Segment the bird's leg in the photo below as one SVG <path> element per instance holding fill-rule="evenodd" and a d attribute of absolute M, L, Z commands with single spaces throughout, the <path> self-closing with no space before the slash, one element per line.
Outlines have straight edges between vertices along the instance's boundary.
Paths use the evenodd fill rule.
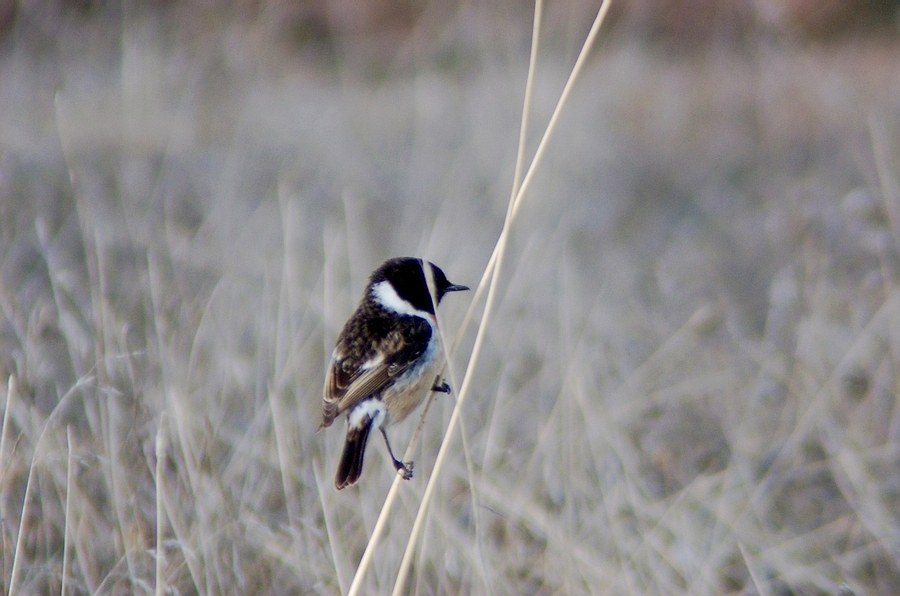
<path fill-rule="evenodd" d="M 452 391 L 451 387 L 445 382 L 441 382 L 440 376 L 436 376 L 433 386 L 430 391 L 443 393 L 450 394 Z"/>
<path fill-rule="evenodd" d="M 412 478 L 413 474 L 413 463 L 412 461 L 404 463 L 396 458 L 393 453 L 385 429 L 381 428 L 381 432 L 383 436 L 390 456 L 393 464 L 396 470 L 401 473 L 403 479 L 408 480 Z"/>

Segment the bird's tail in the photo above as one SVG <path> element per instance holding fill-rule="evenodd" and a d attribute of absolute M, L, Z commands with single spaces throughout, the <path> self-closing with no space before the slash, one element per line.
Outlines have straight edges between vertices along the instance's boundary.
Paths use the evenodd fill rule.
<path fill-rule="evenodd" d="M 360 477 L 362 471 L 367 440 L 372 426 L 372 420 L 367 415 L 358 427 L 348 427 L 343 451 L 335 479 L 335 488 L 339 490 L 356 483 Z"/>

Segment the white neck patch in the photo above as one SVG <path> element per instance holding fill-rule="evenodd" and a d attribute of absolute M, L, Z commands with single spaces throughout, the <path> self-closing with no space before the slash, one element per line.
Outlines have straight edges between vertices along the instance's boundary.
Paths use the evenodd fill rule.
<path fill-rule="evenodd" d="M 417 309 L 410 303 L 406 300 L 400 297 L 393 286 L 389 281 L 381 281 L 373 286 L 371 290 L 371 294 L 379 304 L 387 309 L 399 314 L 406 315 L 417 316 L 429 320 L 433 317 L 429 312 Z"/>

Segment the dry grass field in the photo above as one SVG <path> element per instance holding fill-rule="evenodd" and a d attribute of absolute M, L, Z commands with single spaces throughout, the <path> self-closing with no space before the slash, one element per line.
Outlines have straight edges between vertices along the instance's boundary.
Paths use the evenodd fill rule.
<path fill-rule="evenodd" d="M 528 62 L 531 13 L 490 13 L 472 4 L 394 48 L 364 37 L 289 46 L 272 41 L 273 21 L 149 2 L 84 11 L 31 6 L 0 41 L 0 592 L 22 594 L 346 594 L 395 476 L 380 439 L 371 442 L 361 483 L 338 493 L 331 484 L 343 438 L 343 423 L 318 434 L 324 371 L 337 333 L 359 298 L 369 272 L 388 256 L 419 255 L 436 262 L 454 282 L 477 286 L 501 230 L 512 185 Z M 686 48 L 636 38 L 620 27 L 604 32 L 568 102 L 512 229 L 480 358 L 412 559 L 403 594 L 900 595 L 900 50 L 895 32 L 811 42 L 768 34 Z M 417 476 L 402 484 L 359 593 L 390 593 L 458 393 L 436 397 L 412 453 Z M 552 3 L 537 67 L 526 157 L 531 158 L 591 23 Z M 464 326 L 471 293 L 452 295 L 440 308 L 448 344 L 459 338 L 448 375 L 455 390 L 461 386 L 484 298 Z M 420 418 L 417 414 L 390 432 L 402 452 Z"/>

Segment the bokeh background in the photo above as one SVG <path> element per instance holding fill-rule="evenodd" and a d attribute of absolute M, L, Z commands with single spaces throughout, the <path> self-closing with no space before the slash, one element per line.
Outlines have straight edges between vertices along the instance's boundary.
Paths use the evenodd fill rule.
<path fill-rule="evenodd" d="M 30 2 L 0 0 L 0 371 L 3 420 L 0 447 L 0 585 L 20 594 L 265 594 L 346 592 L 393 476 L 379 440 L 371 444 L 361 484 L 338 494 L 331 482 L 343 437 L 339 426 L 317 434 L 324 369 L 340 327 L 358 300 L 370 271 L 391 255 L 422 255 L 439 264 L 454 282 L 477 285 L 500 230 L 512 182 L 533 18 L 531 3 L 406 0 Z M 900 7 L 895 0 L 816 2 L 800 0 L 635 0 L 615 2 L 515 224 L 486 348 L 404 592 L 427 594 L 900 594 L 900 409 L 898 405 L 900 202 Z M 527 155 L 532 155 L 599 5 L 578 0 L 547 3 L 541 38 Z M 440 397 L 430 410 L 415 454 L 416 477 L 404 485 L 363 593 L 389 591 L 455 398 Z M 442 328 L 460 342 L 449 377 L 458 388 L 475 331 L 460 325 L 472 295 L 452 295 L 442 306 Z M 418 416 L 392 430 L 394 445 L 403 450 Z"/>

